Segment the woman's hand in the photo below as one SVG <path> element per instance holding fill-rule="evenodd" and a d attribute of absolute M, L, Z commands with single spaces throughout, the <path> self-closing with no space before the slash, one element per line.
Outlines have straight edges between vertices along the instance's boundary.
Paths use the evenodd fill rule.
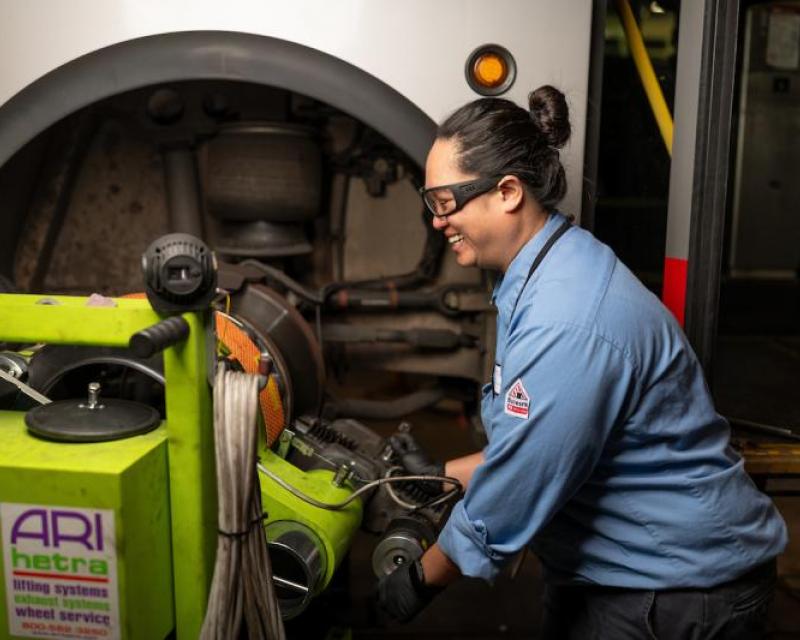
<path fill-rule="evenodd" d="M 443 588 L 426 584 L 421 562 L 417 560 L 400 566 L 391 573 L 380 578 L 377 589 L 377 601 L 378 609 L 390 619 L 399 622 L 408 622 L 424 609 Z"/>

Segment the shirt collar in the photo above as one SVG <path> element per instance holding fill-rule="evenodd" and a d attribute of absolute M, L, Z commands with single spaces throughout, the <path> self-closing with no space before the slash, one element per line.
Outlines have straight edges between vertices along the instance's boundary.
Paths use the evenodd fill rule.
<path fill-rule="evenodd" d="M 498 313 L 507 319 L 513 309 L 515 302 L 521 291 L 526 281 L 530 267 L 541 249 L 550 237 L 566 218 L 560 213 L 550 214 L 543 228 L 531 237 L 513 259 L 505 273 L 499 278 L 495 285 L 492 296 L 492 301 L 498 310 Z"/>

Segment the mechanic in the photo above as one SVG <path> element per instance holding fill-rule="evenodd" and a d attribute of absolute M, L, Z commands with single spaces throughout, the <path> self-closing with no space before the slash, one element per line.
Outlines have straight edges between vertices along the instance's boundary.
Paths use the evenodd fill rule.
<path fill-rule="evenodd" d="M 481 98 L 455 111 L 440 127 L 427 159 L 424 201 L 433 214 L 433 226 L 445 234 L 459 264 L 501 272 L 492 297 L 497 310 L 497 343 L 493 380 L 483 388 L 482 417 L 489 443 L 482 452 L 444 464 L 431 462 L 408 434 L 392 441 L 410 472 L 458 477 L 467 487 L 435 543 L 418 562 L 402 566 L 378 583 L 378 606 L 395 620 L 410 620 L 445 586 L 463 574 L 492 581 L 506 563 L 529 544 L 541 560 L 545 577 L 544 638 L 760 638 L 776 579 L 775 558 L 787 544 L 786 526 L 769 498 L 757 490 L 729 442 L 729 425 L 715 410 L 699 362 L 674 317 L 603 244 L 556 210 L 568 187 L 558 151 L 570 137 L 567 103 L 561 91 L 546 85 L 529 95 L 530 113 L 505 99 Z"/>

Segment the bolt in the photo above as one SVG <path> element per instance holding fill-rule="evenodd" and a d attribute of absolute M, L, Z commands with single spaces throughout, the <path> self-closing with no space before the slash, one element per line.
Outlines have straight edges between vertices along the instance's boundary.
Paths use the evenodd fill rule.
<path fill-rule="evenodd" d="M 373 164 L 373 168 L 377 173 L 382 174 L 386 174 L 389 169 L 389 164 L 386 159 L 382 158 L 377 158 Z"/>
<path fill-rule="evenodd" d="M 347 480 L 349 480 L 352 475 L 352 471 L 348 464 L 342 464 L 337 470 L 332 482 L 337 487 L 342 487 Z"/>
<path fill-rule="evenodd" d="M 97 382 L 91 382 L 88 386 L 88 404 L 86 405 L 88 409 L 94 409 L 98 406 L 99 396 L 101 385 Z"/>
<path fill-rule="evenodd" d="M 264 352 L 260 354 L 259 361 L 259 373 L 264 376 L 268 376 L 272 372 L 273 366 L 273 361 L 271 357 L 268 353 Z"/>

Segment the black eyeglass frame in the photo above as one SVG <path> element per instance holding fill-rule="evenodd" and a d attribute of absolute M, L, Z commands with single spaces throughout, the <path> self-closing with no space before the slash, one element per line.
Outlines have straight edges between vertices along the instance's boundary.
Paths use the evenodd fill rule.
<path fill-rule="evenodd" d="M 498 185 L 505 175 L 481 178 L 451 184 L 436 186 L 428 188 L 422 187 L 419 188 L 419 193 L 426 207 L 434 217 L 445 218 L 458 212 L 471 200 L 490 191 Z M 426 197 L 428 193 L 448 188 L 452 193 L 455 204 L 455 209 L 446 213 L 437 213 L 428 201 Z"/>

